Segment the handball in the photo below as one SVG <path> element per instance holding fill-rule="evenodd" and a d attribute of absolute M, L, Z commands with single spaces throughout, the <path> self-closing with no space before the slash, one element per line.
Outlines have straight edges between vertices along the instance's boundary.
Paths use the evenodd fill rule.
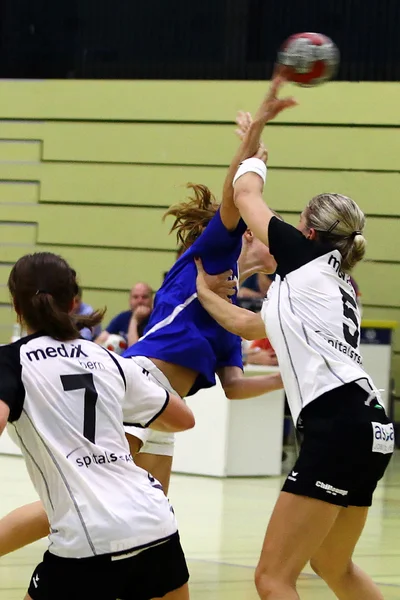
<path fill-rule="evenodd" d="M 337 47 L 330 38 L 322 34 L 306 32 L 290 36 L 284 43 L 278 53 L 277 63 L 286 79 L 301 86 L 310 87 L 319 85 L 330 80 L 336 74 L 340 60 L 339 51 Z"/>
<path fill-rule="evenodd" d="M 108 350 L 116 353 L 120 355 L 127 349 L 128 345 L 126 341 L 122 336 L 115 334 L 110 334 L 107 339 L 102 345 Z"/>

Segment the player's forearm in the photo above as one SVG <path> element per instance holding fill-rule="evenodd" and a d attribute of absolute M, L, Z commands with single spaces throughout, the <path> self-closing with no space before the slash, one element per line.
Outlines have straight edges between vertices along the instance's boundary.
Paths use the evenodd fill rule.
<path fill-rule="evenodd" d="M 253 376 L 245 377 L 246 376 L 239 377 L 224 385 L 224 390 L 226 395 L 229 399 L 236 400 L 248 399 L 262 395 L 266 393 L 284 388 L 281 377 L 279 373 L 275 373 L 270 375 Z"/>
<path fill-rule="evenodd" d="M 222 299 L 213 292 L 206 288 L 198 289 L 198 298 L 205 309 L 221 326 L 232 333 L 249 340 L 258 339 L 265 337 L 265 327 L 260 315 L 239 307 Z"/>
<path fill-rule="evenodd" d="M 136 343 L 137 342 L 139 338 L 138 331 L 138 324 L 136 319 L 133 315 L 130 321 L 127 336 L 127 342 L 129 347 Z"/>
<path fill-rule="evenodd" d="M 49 534 L 50 527 L 47 515 L 40 501 L 37 501 L 30 504 L 20 507 L 9 513 L 0 520 L 0 556 L 13 552 L 46 536 Z"/>
<path fill-rule="evenodd" d="M 233 180 L 240 163 L 244 160 L 253 156 L 257 153 L 260 144 L 262 132 L 264 128 L 264 122 L 257 120 L 251 124 L 236 153 L 230 164 L 229 169 L 224 184 L 224 193 L 232 190 Z"/>
<path fill-rule="evenodd" d="M 234 197 L 235 204 L 239 210 L 241 216 L 249 228 L 258 239 L 268 246 L 268 228 L 270 220 L 274 215 L 265 203 L 262 196 L 262 181 L 260 177 L 254 173 L 250 172 L 239 178 L 235 184 Z M 260 182 L 255 181 L 256 177 Z"/>
<path fill-rule="evenodd" d="M 224 182 L 223 191 L 223 198 L 222 207 L 226 209 L 230 207 L 231 210 L 236 209 L 234 201 L 233 180 L 239 166 L 242 161 L 256 154 L 260 144 L 261 134 L 265 125 L 259 120 L 252 123 L 249 129 L 239 147 L 237 152 L 231 162 Z"/>

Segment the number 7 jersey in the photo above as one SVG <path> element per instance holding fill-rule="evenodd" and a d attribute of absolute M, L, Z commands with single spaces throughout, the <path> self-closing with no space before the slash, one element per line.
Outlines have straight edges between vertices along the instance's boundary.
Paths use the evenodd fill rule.
<path fill-rule="evenodd" d="M 269 231 L 270 250 L 278 264 L 276 276 L 262 307 L 262 316 L 265 323 L 268 337 L 277 355 L 287 397 L 294 422 L 297 423 L 302 408 L 326 392 L 347 383 L 356 382 L 369 393 L 374 392 L 379 399 L 379 394 L 368 374 L 364 371 L 360 349 L 360 315 L 354 289 L 350 282 L 350 276 L 341 271 L 341 253 L 330 245 L 306 239 L 298 230 L 274 217 L 270 222 Z"/>
<path fill-rule="evenodd" d="M 0 348 L 0 397 L 10 408 L 8 431 L 21 448 L 32 481 L 42 501 L 50 522 L 50 552 L 63 557 L 80 558 L 103 554 L 115 554 L 138 550 L 168 538 L 177 531 L 176 520 L 159 484 L 134 464 L 124 432 L 123 423 L 145 427 L 159 416 L 168 403 L 169 395 L 164 389 L 153 383 L 131 359 L 124 359 L 91 342 L 81 339 L 62 343 L 42 334 L 35 334 Z"/>

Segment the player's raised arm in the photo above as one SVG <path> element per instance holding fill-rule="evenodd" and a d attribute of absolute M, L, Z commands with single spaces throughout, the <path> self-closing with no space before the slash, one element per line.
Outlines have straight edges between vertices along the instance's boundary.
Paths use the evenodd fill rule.
<path fill-rule="evenodd" d="M 233 188 L 234 204 L 238 209 L 242 218 L 253 232 L 255 236 L 268 246 L 268 224 L 274 214 L 265 203 L 262 196 L 263 189 L 266 177 L 266 167 L 261 153 L 254 152 L 253 156 L 242 161 L 232 180 Z M 292 97 L 278 98 L 278 94 L 284 82 L 284 78 L 276 77 L 272 82 L 268 93 L 257 112 L 254 122 L 258 124 L 258 128 L 263 127 L 265 123 L 275 118 L 281 111 L 296 105 L 296 101 Z"/>
<path fill-rule="evenodd" d="M 249 113 L 242 113 L 241 124 L 239 122 L 239 129 L 242 128 L 243 134 L 238 136 L 242 137 L 242 141 L 235 155 L 230 164 L 223 188 L 223 196 L 221 206 L 221 218 L 224 224 L 227 229 L 233 229 L 237 226 L 240 216 L 234 201 L 233 181 L 238 168 L 242 161 L 257 154 L 261 147 L 261 152 L 263 149 L 261 138 L 264 127 L 267 122 L 272 120 L 282 111 L 297 104 L 293 98 L 276 99 L 276 94 L 283 81 L 281 77 L 277 77 L 273 81 L 269 90 L 256 113 L 253 122 Z"/>

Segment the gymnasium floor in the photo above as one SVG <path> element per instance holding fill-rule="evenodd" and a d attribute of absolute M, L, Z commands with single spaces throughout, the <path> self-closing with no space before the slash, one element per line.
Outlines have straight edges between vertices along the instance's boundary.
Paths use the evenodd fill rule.
<path fill-rule="evenodd" d="M 281 484 L 280 478 L 244 479 L 223 480 L 174 475 L 171 484 L 171 497 L 180 525 L 181 535 L 191 571 L 191 600 L 258 600 L 253 583 L 253 574 L 267 521 Z M 368 523 L 357 551 L 357 562 L 367 570 L 381 587 L 385 600 L 400 600 L 400 452 L 398 452 L 377 492 Z M 40 560 L 46 545 L 45 540 L 0 559 L 0 600 L 22 600 L 33 568 Z M 0 456 L 1 489 L 0 498 L 0 517 L 16 506 L 37 499 L 26 473 L 22 459 L 17 457 Z M 302 600 L 327 600 L 335 598 L 308 567 L 301 577 L 298 588 Z"/>

